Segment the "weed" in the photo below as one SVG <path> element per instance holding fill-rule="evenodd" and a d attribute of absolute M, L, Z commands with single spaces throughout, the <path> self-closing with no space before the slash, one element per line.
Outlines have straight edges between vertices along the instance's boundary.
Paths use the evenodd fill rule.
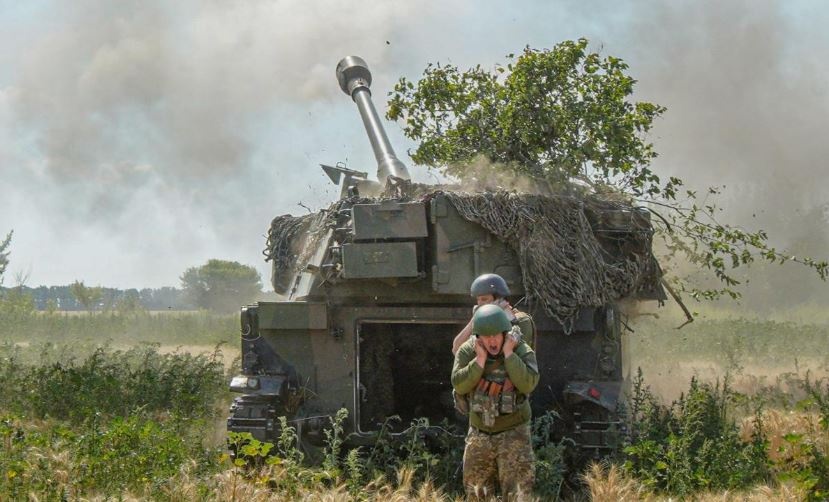
<path fill-rule="evenodd" d="M 812 441 L 804 433 L 789 433 L 782 438 L 788 443 L 787 452 L 777 463 L 777 467 L 780 471 L 779 479 L 793 481 L 806 492 L 807 500 L 814 501 L 829 499 L 829 458 L 816 442 Z"/>
<path fill-rule="evenodd" d="M 565 457 L 567 447 L 575 444 L 571 441 L 565 440 L 558 442 L 552 441 L 552 433 L 555 420 L 559 419 L 558 415 L 553 412 L 548 412 L 534 421 L 532 429 L 532 438 L 536 464 L 535 477 L 535 492 L 543 500 L 557 500 L 565 477 L 566 466 Z"/>
<path fill-rule="evenodd" d="M 739 489 L 769 478 L 767 444 L 758 412 L 754 435 L 748 443 L 740 439 L 738 424 L 727 414 L 734 395 L 727 383 L 711 385 L 692 380 L 688 391 L 669 407 L 662 406 L 641 383 L 641 374 L 639 384 L 634 383 L 632 437 L 631 444 L 624 449 L 628 457 L 625 463 L 625 469 L 643 482 L 647 488 L 683 496 L 702 490 L 719 489 Z"/>
<path fill-rule="evenodd" d="M 331 472 L 339 472 L 341 451 L 344 439 L 344 429 L 343 424 L 348 415 L 348 411 L 344 408 L 339 410 L 333 418 L 330 428 L 325 429 L 326 445 L 322 466 L 324 470 Z"/>
<path fill-rule="evenodd" d="M 805 493 L 807 500 L 813 501 L 829 499 L 829 386 L 822 381 L 812 382 L 808 377 L 802 384 L 808 397 L 797 404 L 803 412 L 810 412 L 817 417 L 817 427 L 808 426 L 798 431 L 790 431 L 782 435 L 784 443 L 778 447 L 775 468 L 780 479 L 794 481 Z"/>
<path fill-rule="evenodd" d="M 106 422 L 99 417 L 94 417 L 77 429 L 69 429 L 57 423 L 28 425 L 28 420 L 7 415 L 0 422 L 0 436 L 3 440 L 3 448 L 0 457 L 0 471 L 7 474 L 0 478 L 0 500 L 27 498 L 23 495 L 35 493 L 45 500 L 77 499 L 81 493 L 95 493 L 111 496 L 119 496 L 129 490 L 151 496 L 159 491 L 188 459 L 197 459 L 203 473 L 210 469 L 215 451 L 203 448 L 192 427 L 174 421 L 160 422 L 138 415 L 125 418 L 119 418 Z"/>
<path fill-rule="evenodd" d="M 198 454 L 201 442 L 195 441 L 177 422 L 159 422 L 136 415 L 125 418 L 118 417 L 106 424 L 99 425 L 96 417 L 91 420 L 73 448 L 76 461 L 72 476 L 76 483 L 86 488 L 109 494 L 120 494 L 126 489 L 141 490 L 153 481 L 168 479 L 177 473 L 187 459 Z"/>
<path fill-rule="evenodd" d="M 20 348 L 8 345 L 0 348 L 0 373 L 4 378 L 4 384 L 0 389 L 0 409 L 41 418 L 50 417 L 69 420 L 79 423 L 97 414 L 109 416 L 126 416 L 136 409 L 152 412 L 163 412 L 184 417 L 204 417 L 213 413 L 215 400 L 226 388 L 224 368 L 218 348 L 212 355 L 193 355 L 186 353 L 160 354 L 157 346 L 146 346 L 125 351 L 113 350 L 105 346 L 93 349 L 92 353 L 81 359 L 52 344 L 43 344 L 38 361 L 31 363 L 24 362 L 20 356 Z"/>
<path fill-rule="evenodd" d="M 132 345 L 143 342 L 161 342 L 167 345 L 214 345 L 220 343 L 235 343 L 238 339 L 238 317 L 233 315 L 219 315 L 204 311 L 190 312 L 166 312 L 156 313 L 138 309 L 119 309 L 105 312 L 89 313 L 71 313 L 56 311 L 37 312 L 30 296 L 18 293 L 16 288 L 8 290 L 0 298 L 0 339 L 28 343 L 48 342 L 57 343 L 76 343 L 80 341 L 99 343 L 102 337 L 115 343 Z"/>

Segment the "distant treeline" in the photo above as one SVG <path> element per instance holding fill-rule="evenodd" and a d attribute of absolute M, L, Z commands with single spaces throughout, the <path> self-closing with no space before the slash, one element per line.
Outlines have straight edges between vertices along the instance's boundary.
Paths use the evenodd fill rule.
<path fill-rule="evenodd" d="M 100 300 L 93 306 L 93 310 L 106 310 L 117 307 L 124 299 L 135 301 L 147 310 L 191 310 L 196 308 L 187 298 L 183 290 L 172 287 L 151 288 L 137 289 L 133 288 L 124 290 L 119 289 L 102 287 Z M 75 297 L 72 293 L 70 284 L 63 286 L 41 286 L 34 288 L 26 286 L 10 288 L 0 287 L 0 294 L 12 289 L 17 290 L 33 298 L 36 310 L 48 310 L 52 308 L 65 311 L 85 310 L 84 306 Z"/>

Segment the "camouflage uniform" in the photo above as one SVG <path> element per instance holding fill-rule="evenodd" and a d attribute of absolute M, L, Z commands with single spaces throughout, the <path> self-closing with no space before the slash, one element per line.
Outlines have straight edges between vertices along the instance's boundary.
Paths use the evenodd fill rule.
<path fill-rule="evenodd" d="M 496 480 L 505 499 L 531 495 L 534 481 L 534 457 L 531 445 L 530 423 L 526 423 L 512 429 L 491 435 L 470 427 L 466 440 L 463 462 L 463 479 L 466 492 L 469 497 L 484 498 L 494 496 L 496 492 Z"/>
<path fill-rule="evenodd" d="M 522 340 L 529 344 L 531 348 L 534 347 L 535 339 L 535 326 L 532 317 L 528 314 L 513 307 L 512 308 L 512 312 L 515 319 L 514 323 L 520 328 L 522 335 Z"/>
<path fill-rule="evenodd" d="M 476 337 L 471 337 L 461 347 L 456 355 L 452 373 L 452 383 L 457 393 L 466 396 L 470 403 L 470 428 L 467 436 L 463 462 L 464 472 L 464 486 L 468 497 L 485 497 L 494 496 L 497 485 L 505 499 L 513 498 L 522 493 L 528 494 L 532 491 L 534 476 L 534 466 L 530 432 L 531 411 L 529 401 L 529 394 L 537 385 L 539 377 L 535 354 L 527 343 L 522 342 L 517 345 L 509 358 L 489 356 L 483 369 L 475 362 L 475 349 Z"/>

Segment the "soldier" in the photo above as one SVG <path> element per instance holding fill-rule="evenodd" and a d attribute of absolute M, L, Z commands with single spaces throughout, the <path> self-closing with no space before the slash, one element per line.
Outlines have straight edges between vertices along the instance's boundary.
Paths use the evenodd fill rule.
<path fill-rule="evenodd" d="M 499 275 L 491 273 L 481 275 L 474 280 L 470 288 L 470 295 L 476 299 L 476 309 L 482 305 L 489 304 L 496 304 L 504 310 L 512 324 L 520 328 L 522 339 L 532 346 L 534 341 L 535 330 L 533 321 L 530 315 L 520 311 L 509 304 L 506 297 L 510 295 L 510 291 L 505 280 Z M 472 332 L 472 319 L 454 339 L 451 354 L 455 355 L 462 344 L 468 340 Z"/>
<path fill-rule="evenodd" d="M 479 307 L 473 316 L 472 323 L 473 336 L 461 345 L 455 357 L 451 378 L 455 391 L 468 399 L 470 405 L 469 418 L 470 427 L 467 435 L 463 461 L 463 478 L 465 490 L 468 497 L 493 497 L 498 485 L 505 500 L 511 500 L 523 494 L 529 495 L 532 490 L 534 478 L 534 462 L 531 441 L 530 423 L 531 415 L 529 395 L 538 383 L 539 375 L 535 354 L 530 346 L 512 332 L 512 325 L 503 308 L 492 304 Z"/>

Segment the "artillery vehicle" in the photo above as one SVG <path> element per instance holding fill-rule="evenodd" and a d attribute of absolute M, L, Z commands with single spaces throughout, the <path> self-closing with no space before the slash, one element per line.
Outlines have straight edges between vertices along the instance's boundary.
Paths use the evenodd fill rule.
<path fill-rule="evenodd" d="M 470 320 L 473 302 L 468 287 L 479 274 L 491 272 L 501 275 L 510 286 L 512 303 L 533 316 L 536 330 L 532 343 L 539 363 L 540 383 L 531 398 L 534 417 L 552 409 L 562 417 L 560 435 L 570 437 L 587 454 L 600 455 L 616 447 L 623 426 L 619 406 L 627 369 L 618 302 L 663 299 L 659 267 L 651 252 L 652 228 L 647 210 L 579 190 L 556 193 L 533 193 L 503 190 L 460 191 L 448 186 L 413 184 L 405 165 L 397 158 L 370 97 L 371 75 L 364 60 L 351 56 L 340 61 L 335 72 L 341 88 L 356 103 L 377 161 L 377 180 L 343 166 L 321 166 L 336 185 L 341 184 L 341 198 L 323 211 L 303 216 L 279 216 L 271 223 L 265 255 L 272 263 L 272 286 L 285 300 L 244 306 L 241 311 L 241 374 L 232 379 L 231 390 L 240 394 L 232 403 L 227 424 L 229 432 L 250 432 L 256 439 L 274 442 L 279 435 L 281 415 L 296 429 L 303 448 L 319 447 L 336 411 L 346 408 L 346 446 L 371 443 L 387 416 L 400 416 L 398 433 L 416 418 L 464 434 L 467 418 L 455 412 L 450 381 L 452 339 Z"/>

